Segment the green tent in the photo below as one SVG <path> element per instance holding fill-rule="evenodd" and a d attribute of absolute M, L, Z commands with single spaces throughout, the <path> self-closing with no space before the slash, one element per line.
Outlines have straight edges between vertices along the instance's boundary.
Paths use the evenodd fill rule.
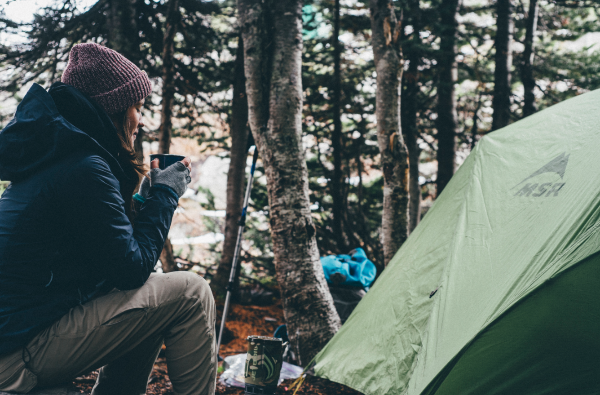
<path fill-rule="evenodd" d="M 600 89 L 563 102 L 486 136 L 480 141 L 427 214 L 338 333 L 316 357 L 315 371 L 317 375 L 349 386 L 366 394 L 437 394 L 600 394 L 600 210 Z"/>

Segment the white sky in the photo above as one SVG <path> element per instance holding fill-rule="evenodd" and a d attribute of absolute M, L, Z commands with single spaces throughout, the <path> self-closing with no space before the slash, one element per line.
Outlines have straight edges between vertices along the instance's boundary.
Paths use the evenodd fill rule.
<path fill-rule="evenodd" d="M 9 19 L 19 23 L 24 23 L 31 22 L 35 13 L 39 12 L 40 9 L 54 4 L 59 4 L 60 0 L 0 0 L 0 13 Z M 0 42 L 6 45 L 21 44 L 26 41 L 26 35 L 19 33 L 5 32 L 0 29 Z M 82 12 L 88 9 L 98 0 L 75 0 L 76 7 Z"/>
<path fill-rule="evenodd" d="M 4 10 L 6 17 L 17 22 L 28 22 L 32 20 L 34 13 L 43 7 L 56 3 L 56 0 L 0 0 L 0 10 Z M 93 5 L 98 0 L 76 0 L 77 9 L 84 10 Z"/>

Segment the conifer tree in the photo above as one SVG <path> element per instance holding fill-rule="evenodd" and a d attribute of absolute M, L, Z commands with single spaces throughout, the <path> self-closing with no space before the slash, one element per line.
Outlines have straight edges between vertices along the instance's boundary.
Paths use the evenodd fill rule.
<path fill-rule="evenodd" d="M 510 122 L 511 111 L 510 107 L 511 103 L 511 77 L 512 55 L 513 23 L 513 0 L 497 0 L 496 7 L 497 18 L 496 20 L 495 53 L 494 89 L 493 96 L 493 116 L 492 131 L 508 125 Z"/>
<path fill-rule="evenodd" d="M 441 16 L 439 33 L 440 39 L 440 47 L 437 65 L 438 69 L 437 116 L 436 122 L 438 146 L 437 155 L 438 169 L 436 183 L 436 194 L 439 196 L 454 174 L 456 151 L 457 120 L 455 88 L 457 80 L 457 65 L 456 60 L 458 27 L 457 16 L 459 4 L 459 0 L 442 0 L 439 6 Z"/>

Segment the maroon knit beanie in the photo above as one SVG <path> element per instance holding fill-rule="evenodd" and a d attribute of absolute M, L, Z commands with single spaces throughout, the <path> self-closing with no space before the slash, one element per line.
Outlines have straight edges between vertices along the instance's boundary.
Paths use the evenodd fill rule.
<path fill-rule="evenodd" d="M 94 99 L 109 114 L 115 114 L 127 109 L 151 93 L 151 83 L 147 75 L 130 61 L 116 51 L 94 43 L 76 44 L 70 51 L 68 64 L 61 78 L 62 82 L 73 86 Z"/>

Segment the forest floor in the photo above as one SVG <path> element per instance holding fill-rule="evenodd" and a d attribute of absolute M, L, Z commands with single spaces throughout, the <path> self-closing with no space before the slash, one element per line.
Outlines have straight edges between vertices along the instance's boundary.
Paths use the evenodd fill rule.
<path fill-rule="evenodd" d="M 284 322 L 282 309 L 280 303 L 270 306 L 254 306 L 232 305 L 227 321 L 226 327 L 230 330 L 224 336 L 224 343 L 221 347 L 221 356 L 227 356 L 246 352 L 246 338 L 250 335 L 256 335 L 271 336 L 279 324 Z M 295 395 L 361 395 L 360 393 L 343 385 L 324 379 L 312 376 L 308 376 L 301 387 Z M 150 377 L 147 394 L 152 395 L 173 395 L 172 386 L 168 376 L 168 371 L 164 357 L 159 356 Z M 73 384 L 82 394 L 90 394 L 98 372 L 91 372 L 90 374 L 76 379 Z M 244 395 L 244 389 L 224 386 L 217 382 L 216 395 Z M 281 395 L 292 395 L 294 391 L 289 389 L 294 380 L 285 380 L 278 388 L 276 394 Z M 219 319 L 217 329 L 221 325 Z M 222 312 L 218 310 L 219 318 Z"/>

